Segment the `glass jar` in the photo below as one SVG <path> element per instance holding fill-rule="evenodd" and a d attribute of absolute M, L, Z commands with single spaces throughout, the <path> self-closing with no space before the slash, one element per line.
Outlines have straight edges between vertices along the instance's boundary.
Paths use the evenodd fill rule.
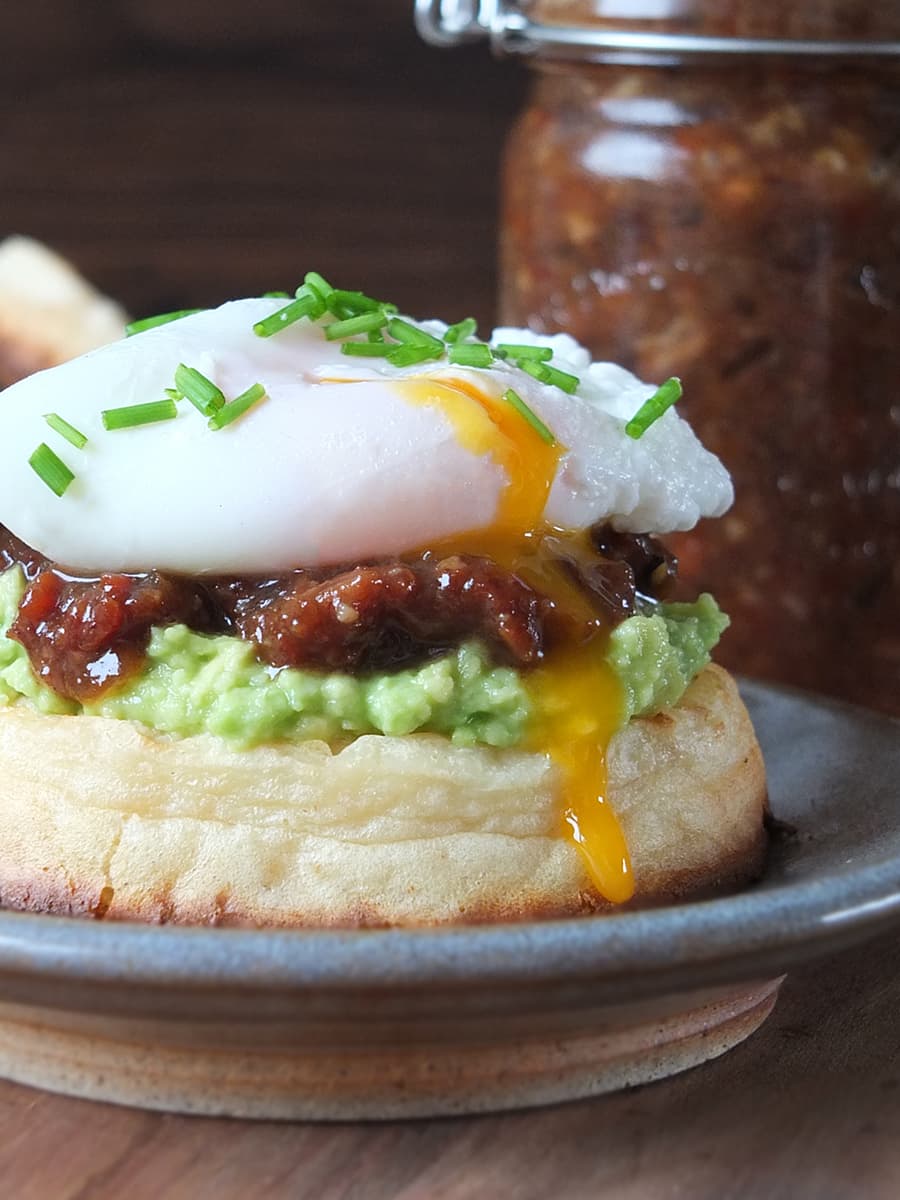
<path fill-rule="evenodd" d="M 500 47 L 529 51 L 536 72 L 530 103 L 511 133 L 503 170 L 500 320 L 547 331 L 568 330 L 600 357 L 621 362 L 649 381 L 680 374 L 686 389 L 681 411 L 732 472 L 738 499 L 728 516 L 673 539 L 686 592 L 712 590 L 734 621 L 717 657 L 736 669 L 900 713 L 900 42 L 900 0 L 799 0 L 794 5 L 749 0 L 541 0 L 526 7 L 491 3 L 489 24 Z"/>

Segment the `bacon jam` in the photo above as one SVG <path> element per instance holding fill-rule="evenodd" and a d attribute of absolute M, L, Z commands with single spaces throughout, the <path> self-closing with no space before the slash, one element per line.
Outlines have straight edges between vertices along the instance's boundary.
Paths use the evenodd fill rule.
<path fill-rule="evenodd" d="M 738 2 L 610 5 L 582 0 L 539 0 L 528 8 L 531 19 L 588 30 L 761 38 L 823 39 L 823 50 L 802 58 L 711 53 L 678 66 L 586 65 L 536 56 L 533 95 L 507 146 L 501 243 L 500 320 L 542 331 L 566 330 L 599 358 L 622 363 L 643 379 L 674 372 L 685 380 L 685 414 L 700 437 L 729 466 L 737 502 L 726 518 L 675 539 L 688 592 L 711 590 L 731 615 L 734 629 L 720 657 L 723 665 L 900 714 L 900 409 L 892 390 L 898 370 L 900 295 L 900 96 L 896 58 L 829 57 L 829 41 L 898 41 L 900 4 Z"/>
<path fill-rule="evenodd" d="M 92 578 L 67 573 L 0 527 L 0 569 L 20 564 L 29 582 L 8 635 L 25 647 L 36 675 L 58 695 L 86 703 L 141 672 L 152 627 L 181 623 L 200 633 L 228 633 L 252 643 L 260 659 L 274 666 L 366 674 L 409 666 L 445 652 L 472 638 L 480 640 L 495 662 L 526 668 L 537 665 L 555 642 L 573 637 L 572 620 L 581 620 L 583 639 L 634 614 L 639 596 L 654 598 L 664 594 L 677 569 L 674 558 L 652 536 L 617 533 L 606 526 L 593 529 L 589 540 L 545 537 L 542 551 L 570 581 L 585 602 L 577 616 L 564 612 L 537 586 L 485 556 L 424 554 L 363 564 L 342 565 L 329 570 L 301 568 L 273 578 L 184 576 L 156 571 L 138 574 L 108 573 Z"/>

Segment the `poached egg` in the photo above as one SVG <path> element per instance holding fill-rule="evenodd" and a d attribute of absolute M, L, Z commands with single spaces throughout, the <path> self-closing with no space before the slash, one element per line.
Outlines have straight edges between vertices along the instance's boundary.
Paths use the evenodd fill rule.
<path fill-rule="evenodd" d="M 497 330 L 493 342 L 550 346 L 554 365 L 580 375 L 576 395 L 539 381 L 512 362 L 499 360 L 483 370 L 436 361 L 401 369 L 381 360 L 346 358 L 317 323 L 301 321 L 268 338 L 257 337 L 252 326 L 280 309 L 282 300 L 262 298 L 236 301 L 150 329 L 23 380 L 0 394 L 5 433 L 0 449 L 0 522 L 44 556 L 76 573 L 139 572 L 152 569 L 191 574 L 277 575 L 291 569 L 370 560 L 423 550 L 485 555 L 516 571 L 562 606 L 577 609 L 586 603 L 563 569 L 539 553 L 545 533 L 579 535 L 601 520 L 623 531 L 660 533 L 691 528 L 701 516 L 719 516 L 733 501 L 729 475 L 672 408 L 635 441 L 624 426 L 656 390 L 612 363 L 591 363 L 588 353 L 566 336 L 544 338 L 523 330 Z M 563 818 L 601 894 L 619 903 L 634 890 L 627 847 L 606 798 L 604 749 L 621 720 L 622 696 L 604 656 L 605 640 L 557 648 L 530 676 L 535 712 L 530 748 L 550 755 L 565 774 Z M 258 382 L 265 396 L 232 424 L 215 431 L 185 399 L 173 419 L 111 431 L 104 428 L 101 411 L 164 399 L 180 362 L 197 369 L 231 399 Z M 46 441 L 75 474 L 61 498 L 31 469 L 28 456 Z M 88 439 L 79 450 L 48 427 L 46 414 L 59 415 Z M 549 441 L 505 399 L 511 388 L 554 434 Z M 446 326 L 424 321 L 418 327 L 440 337 Z"/>
<path fill-rule="evenodd" d="M 149 330 L 22 380 L 0 394 L 5 433 L 0 448 L 0 520 L 19 537 L 54 561 L 83 572 L 159 569 L 191 574 L 264 573 L 399 554 L 495 524 L 507 493 L 525 469 L 511 433 L 521 419 L 498 425 L 504 391 L 512 386 L 553 432 L 561 447 L 538 520 L 571 531 L 608 519 L 620 530 L 664 532 L 691 528 L 701 516 L 718 516 L 732 503 L 730 477 L 672 409 L 636 441 L 624 434 L 625 423 L 655 390 L 613 364 L 587 364 L 576 396 L 540 383 L 518 367 L 498 361 L 488 370 L 433 364 L 403 369 L 346 358 L 320 327 L 304 320 L 265 340 L 253 334 L 253 324 L 277 310 L 280 300 L 247 298 Z M 182 400 L 177 419 L 109 432 L 102 427 L 101 410 L 163 399 L 180 361 L 198 369 L 231 398 L 259 381 L 266 397 L 232 425 L 213 433 L 199 413 Z M 48 442 L 76 475 L 61 500 L 29 468 L 29 456 L 40 442 Z M 567 339 L 538 339 L 524 331 L 503 330 L 499 340 L 551 344 L 556 364 L 578 366 L 585 353 Z M 56 413 L 88 437 L 79 452 L 47 429 L 46 413 Z"/>

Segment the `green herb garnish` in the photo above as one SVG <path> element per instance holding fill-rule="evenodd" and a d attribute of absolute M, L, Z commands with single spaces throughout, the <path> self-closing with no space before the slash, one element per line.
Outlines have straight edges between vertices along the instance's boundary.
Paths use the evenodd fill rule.
<path fill-rule="evenodd" d="M 575 392 L 579 384 L 579 380 L 577 376 L 560 370 L 544 362 L 535 361 L 530 359 L 521 359 L 517 365 L 523 370 L 541 382 L 549 385 L 553 385 L 570 394 Z"/>
<path fill-rule="evenodd" d="M 177 407 L 174 400 L 168 399 L 109 409 L 101 411 L 101 418 L 105 429 L 109 431 L 119 430 L 174 419 L 177 415 Z"/>
<path fill-rule="evenodd" d="M 312 271 L 306 273 L 302 287 L 297 289 L 296 295 L 299 297 L 304 288 L 308 289 L 312 292 L 319 298 L 323 305 L 327 305 L 329 299 L 335 290 L 332 287 L 325 278 L 316 272 Z"/>
<path fill-rule="evenodd" d="M 254 324 L 253 329 L 256 336 L 269 337 L 303 318 L 318 320 L 325 312 L 325 303 L 316 292 L 305 285 L 298 290 L 297 298 L 271 315 Z"/>
<path fill-rule="evenodd" d="M 210 429 L 219 430 L 235 421 L 265 396 L 265 389 L 262 384 L 256 383 L 233 400 L 226 403 L 209 418 L 208 424 Z"/>
<path fill-rule="evenodd" d="M 379 310 L 372 312 L 367 312 L 342 320 L 337 321 L 325 326 L 325 335 L 327 340 L 332 341 L 339 340 L 359 334 L 380 330 L 388 323 L 388 318 L 384 312 Z"/>
<path fill-rule="evenodd" d="M 222 391 L 210 380 L 198 370 L 181 363 L 175 371 L 175 383 L 177 390 L 197 408 L 207 418 L 224 406 L 226 399 Z"/>
<path fill-rule="evenodd" d="M 176 311 L 140 319 L 126 324 L 125 329 L 126 336 L 131 336 L 149 329 L 173 322 L 188 316 L 204 311 L 203 309 L 189 309 Z"/>
<path fill-rule="evenodd" d="M 381 302 L 358 291 L 349 291 L 335 288 L 330 294 L 329 303 L 340 307 L 342 312 L 350 316 L 389 310 L 396 311 L 396 306 L 386 305 Z"/>
<path fill-rule="evenodd" d="M 44 418 L 49 427 L 59 434 L 78 449 L 83 449 L 88 440 L 86 436 L 66 421 L 56 413 L 44 414 Z"/>
<path fill-rule="evenodd" d="M 570 394 L 576 391 L 580 382 L 578 376 L 549 365 L 553 355 L 552 347 L 502 342 L 495 347 L 476 340 L 477 324 L 474 318 L 468 317 L 448 327 L 441 339 L 396 315 L 397 307 L 358 291 L 333 288 L 320 274 L 308 272 L 292 303 L 255 325 L 254 330 L 259 336 L 269 336 L 302 317 L 317 321 L 327 312 L 337 319 L 324 325 L 325 338 L 331 342 L 342 341 L 341 352 L 347 356 L 383 358 L 398 368 L 444 359 L 452 365 L 488 369 L 496 359 L 507 360 L 543 383 L 558 387 Z M 543 437 L 552 439 L 552 435 L 517 395 L 511 391 Z M 365 335 L 366 341 L 348 341 L 361 335 Z"/>
<path fill-rule="evenodd" d="M 546 362 L 552 358 L 553 352 L 551 348 L 540 346 L 500 343 L 494 347 L 495 353 L 500 357 L 507 358 L 515 362 L 526 360 Z"/>
<path fill-rule="evenodd" d="M 490 367 L 494 359 L 491 347 L 483 343 L 450 344 L 448 357 L 451 364 L 463 366 L 482 368 Z"/>
<path fill-rule="evenodd" d="M 382 340 L 377 341 L 355 342 L 348 341 L 342 344 L 341 349 L 343 355 L 365 357 L 385 357 L 392 351 L 398 349 L 397 343 L 388 343 Z"/>
<path fill-rule="evenodd" d="M 260 337 L 269 337 L 297 321 L 306 318 L 316 322 L 328 311 L 341 322 L 367 314 L 397 314 L 397 305 L 375 299 L 361 292 L 335 288 L 322 276 L 315 271 L 305 273 L 303 284 L 296 289 L 294 301 L 254 325 L 254 332 Z M 332 341 L 351 334 L 333 331 L 330 336 Z M 281 296 L 283 293 L 267 293 L 272 296 Z"/>
<path fill-rule="evenodd" d="M 508 389 L 503 395 L 503 399 L 509 403 L 528 423 L 538 434 L 545 443 L 553 446 L 556 442 L 556 438 L 550 430 L 513 389 Z"/>
<path fill-rule="evenodd" d="M 419 346 L 410 344 L 402 345 L 393 346 L 387 356 L 387 361 L 397 367 L 405 367 L 428 361 L 433 361 L 441 356 L 440 352 L 436 352 L 427 346 Z"/>
<path fill-rule="evenodd" d="M 468 317 L 448 327 L 444 334 L 443 340 L 448 344 L 456 344 L 476 334 L 477 330 L 477 323 L 474 318 Z"/>
<path fill-rule="evenodd" d="M 58 497 L 62 497 L 65 492 L 75 477 L 73 472 L 69 468 L 46 443 L 41 443 L 32 454 L 28 460 L 29 464 L 39 477 Z"/>
<path fill-rule="evenodd" d="M 547 363 L 542 363 L 544 377 L 543 382 L 557 387 L 569 394 L 574 394 L 580 383 L 578 376 L 558 369 Z"/>
<path fill-rule="evenodd" d="M 388 333 L 398 341 L 406 345 L 429 349 L 432 353 L 432 357 L 442 356 L 446 348 L 442 340 L 397 317 L 388 320 Z"/>
<path fill-rule="evenodd" d="M 682 396 L 682 387 L 680 379 L 676 377 L 670 377 L 641 406 L 625 427 L 626 434 L 634 439 L 639 439 L 647 430 L 654 423 Z"/>

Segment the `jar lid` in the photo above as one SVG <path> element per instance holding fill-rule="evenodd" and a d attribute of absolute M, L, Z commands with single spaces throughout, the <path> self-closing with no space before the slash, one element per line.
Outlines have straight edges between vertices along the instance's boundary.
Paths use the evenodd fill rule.
<path fill-rule="evenodd" d="M 880 0 L 874 4 L 849 3 L 845 0 L 810 0 L 792 5 L 781 0 L 520 0 L 416 0 L 415 15 L 419 34 L 430 44 L 445 47 L 487 39 L 496 53 L 600 62 L 670 65 L 689 59 L 758 56 L 814 58 L 900 58 L 900 0 Z"/>

